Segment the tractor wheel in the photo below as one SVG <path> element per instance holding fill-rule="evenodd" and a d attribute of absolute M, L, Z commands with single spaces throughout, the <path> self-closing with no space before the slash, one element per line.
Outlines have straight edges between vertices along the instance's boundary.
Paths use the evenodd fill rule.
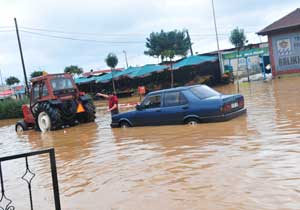
<path fill-rule="evenodd" d="M 22 133 L 24 131 L 28 130 L 28 128 L 27 124 L 23 121 L 18 121 L 15 126 L 15 131 L 18 133 Z"/>
<path fill-rule="evenodd" d="M 48 103 L 42 103 L 37 106 L 35 114 L 36 122 L 37 127 L 43 132 L 51 130 L 55 130 L 60 128 L 62 124 L 61 115 L 58 109 L 54 107 L 50 107 L 52 106 Z"/>
<path fill-rule="evenodd" d="M 77 118 L 80 123 L 83 123 L 94 122 L 96 117 L 95 114 L 96 114 L 95 107 L 91 102 L 86 102 L 88 103 L 84 103 L 83 106 L 85 110 L 85 112 L 81 113 L 78 114 L 78 118 Z"/>

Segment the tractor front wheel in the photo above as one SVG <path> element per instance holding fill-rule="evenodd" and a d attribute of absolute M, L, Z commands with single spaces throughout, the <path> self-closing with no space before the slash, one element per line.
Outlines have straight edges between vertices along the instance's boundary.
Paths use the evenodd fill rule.
<path fill-rule="evenodd" d="M 27 124 L 23 121 L 18 121 L 15 126 L 15 131 L 18 133 L 22 133 L 24 131 L 28 130 L 28 128 Z"/>

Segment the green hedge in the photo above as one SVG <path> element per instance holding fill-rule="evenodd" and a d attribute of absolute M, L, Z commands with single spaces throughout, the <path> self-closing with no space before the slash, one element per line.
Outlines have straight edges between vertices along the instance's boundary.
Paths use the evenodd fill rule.
<path fill-rule="evenodd" d="M 22 118 L 23 117 L 22 108 L 22 104 L 27 104 L 29 103 L 28 99 L 17 100 L 11 99 L 6 99 L 2 101 L 0 101 L 0 119 L 18 118 Z"/>

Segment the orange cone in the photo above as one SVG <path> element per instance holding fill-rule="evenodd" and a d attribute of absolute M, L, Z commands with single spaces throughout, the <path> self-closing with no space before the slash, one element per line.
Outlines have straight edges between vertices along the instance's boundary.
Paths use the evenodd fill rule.
<path fill-rule="evenodd" d="M 77 109 L 77 113 L 81 113 L 86 111 L 85 110 L 81 103 L 79 103 Z"/>

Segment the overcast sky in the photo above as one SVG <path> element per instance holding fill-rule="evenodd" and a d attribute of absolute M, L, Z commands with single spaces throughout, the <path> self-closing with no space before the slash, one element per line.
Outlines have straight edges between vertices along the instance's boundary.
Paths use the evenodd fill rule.
<path fill-rule="evenodd" d="M 0 68 L 4 79 L 9 76 L 16 76 L 23 80 L 21 64 L 13 18 L 17 17 L 28 76 L 34 70 L 45 70 L 50 73 L 63 72 L 64 67 L 68 65 L 78 65 L 86 71 L 107 68 L 104 59 L 109 52 L 114 52 L 119 58 L 118 67 L 125 67 L 124 49 L 127 53 L 129 65 L 134 66 L 158 62 L 158 60 L 144 55 L 146 38 L 153 31 L 181 29 L 188 29 L 193 43 L 194 52 L 202 53 L 217 50 L 212 12 L 211 0 L 116 0 L 112 1 L 102 0 L 0 0 Z M 255 33 L 280 18 L 296 9 L 300 4 L 299 0 L 214 0 L 221 49 L 232 47 L 228 40 L 230 31 L 236 27 L 243 28 L 250 43 L 257 43 L 261 41 L 266 41 L 266 37 L 259 38 Z M 82 39 L 87 41 L 71 40 L 66 38 Z"/>

